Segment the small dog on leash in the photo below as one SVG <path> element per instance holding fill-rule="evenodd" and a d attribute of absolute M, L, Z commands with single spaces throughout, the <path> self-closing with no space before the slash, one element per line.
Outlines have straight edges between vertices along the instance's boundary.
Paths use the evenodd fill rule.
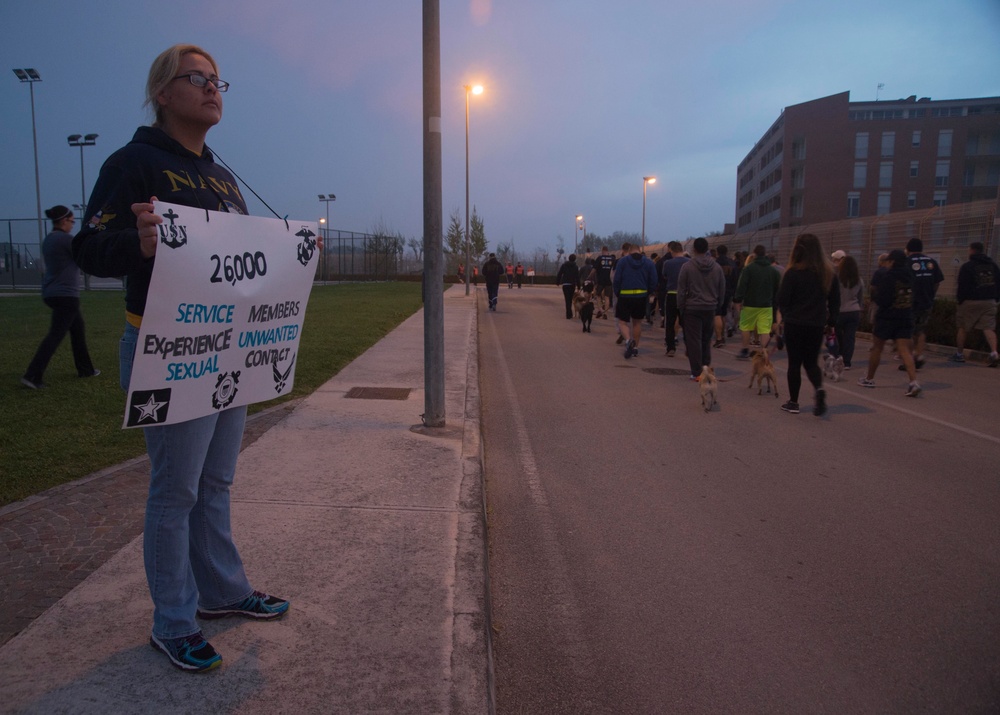
<path fill-rule="evenodd" d="M 824 360 L 824 366 L 823 371 L 826 378 L 833 382 L 837 382 L 843 379 L 844 365 L 844 361 L 842 356 L 833 357 L 833 355 L 827 354 Z"/>
<path fill-rule="evenodd" d="M 575 318 L 580 318 L 583 305 L 588 301 L 582 290 L 577 289 L 573 295 L 572 304 L 573 314 Z"/>
<path fill-rule="evenodd" d="M 751 379 L 748 388 L 752 388 L 755 379 L 758 387 L 758 395 L 762 394 L 763 389 L 765 382 L 769 393 L 773 391 L 775 398 L 779 397 L 774 368 L 769 359 L 766 349 L 755 349 L 751 351 L 752 367 Z"/>
<path fill-rule="evenodd" d="M 710 412 L 718 402 L 717 395 L 717 380 L 715 376 L 714 369 L 710 366 L 704 365 L 699 380 L 702 404 L 705 412 Z"/>

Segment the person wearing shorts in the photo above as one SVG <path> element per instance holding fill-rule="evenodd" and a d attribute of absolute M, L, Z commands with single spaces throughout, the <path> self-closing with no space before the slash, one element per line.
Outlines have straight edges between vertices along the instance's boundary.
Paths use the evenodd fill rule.
<path fill-rule="evenodd" d="M 615 257 L 610 254 L 607 246 L 602 246 L 601 253 L 593 259 L 596 291 L 596 296 L 600 303 L 600 311 L 602 319 L 607 319 L 607 314 L 613 306 L 612 273 L 615 263 Z"/>
<path fill-rule="evenodd" d="M 646 307 L 651 297 L 655 295 L 658 279 L 653 261 L 641 253 L 637 247 L 633 248 L 628 242 L 622 245 L 623 255 L 616 264 L 613 282 L 614 292 L 617 298 L 615 315 L 626 342 L 624 357 L 628 359 L 638 354 L 638 346 L 641 335 L 642 323 L 646 316 Z"/>
<path fill-rule="evenodd" d="M 898 249 L 890 252 L 888 258 L 889 266 L 880 267 L 872 278 L 871 285 L 874 301 L 878 307 L 872 334 L 872 345 L 870 350 L 867 374 L 857 380 L 861 387 L 875 388 L 874 377 L 879 365 L 885 342 L 893 340 L 909 379 L 905 395 L 909 397 L 917 397 L 922 389 L 916 381 L 916 369 L 911 349 L 914 326 L 913 315 L 913 275 L 909 267 L 906 254 Z"/>
<path fill-rule="evenodd" d="M 734 305 L 741 310 L 739 327 L 742 335 L 742 348 L 736 356 L 740 359 L 749 359 L 749 350 L 751 334 L 755 329 L 764 349 L 768 345 L 773 317 L 773 312 L 781 276 L 767 256 L 765 247 L 759 244 L 753 248 L 753 260 L 744 267 L 740 274 L 733 300 Z"/>
<path fill-rule="evenodd" d="M 923 242 L 918 238 L 912 238 L 907 242 L 905 251 L 913 277 L 913 310 L 914 324 L 913 335 L 914 361 L 918 371 L 924 364 L 923 354 L 926 344 L 925 327 L 931 315 L 937 290 L 944 277 L 939 265 L 935 259 L 923 254 Z M 905 366 L 900 366 L 899 370 L 904 370 Z"/>
<path fill-rule="evenodd" d="M 983 242 L 974 242 L 969 245 L 969 261 L 960 266 L 956 298 L 958 303 L 956 319 L 957 319 L 956 353 L 948 359 L 954 362 L 965 362 L 964 353 L 965 338 L 968 332 L 975 329 L 982 330 L 991 352 L 987 363 L 989 367 L 997 367 L 1000 363 L 997 348 L 996 326 L 997 304 L 1000 299 L 1000 268 L 985 252 Z"/>

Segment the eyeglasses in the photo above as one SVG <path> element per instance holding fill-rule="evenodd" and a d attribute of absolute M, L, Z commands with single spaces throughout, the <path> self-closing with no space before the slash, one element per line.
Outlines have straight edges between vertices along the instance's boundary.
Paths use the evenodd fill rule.
<path fill-rule="evenodd" d="M 188 78 L 191 84 L 198 88 L 204 88 L 208 83 L 212 83 L 219 92 L 226 92 L 229 87 L 229 83 L 217 78 L 207 78 L 200 74 L 191 73 L 175 76 L 172 80 L 184 78 Z"/>

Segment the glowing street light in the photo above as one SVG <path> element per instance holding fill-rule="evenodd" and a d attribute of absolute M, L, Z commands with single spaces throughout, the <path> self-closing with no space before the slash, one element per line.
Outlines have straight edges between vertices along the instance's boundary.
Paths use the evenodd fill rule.
<path fill-rule="evenodd" d="M 21 69 L 16 67 L 13 71 L 21 83 L 28 83 L 29 87 L 31 107 L 34 156 L 36 200 L 39 241 L 39 254 L 41 254 L 43 240 L 44 236 L 40 198 L 40 187 L 37 142 L 33 88 L 33 83 L 42 81 L 36 69 L 32 68 Z"/>
<path fill-rule="evenodd" d="M 466 206 L 465 245 L 466 249 L 465 254 L 465 292 L 467 296 L 470 294 L 470 276 L 472 272 L 471 261 L 471 250 L 469 200 L 469 126 L 470 108 L 469 98 L 471 94 L 479 95 L 483 93 L 484 89 L 482 85 L 465 85 L 464 87 L 466 94 L 466 110 L 465 114 L 466 126 L 466 168 Z"/>
<path fill-rule="evenodd" d="M 583 229 L 584 243 L 586 240 L 586 234 L 584 217 L 581 215 L 576 215 L 576 230 Z M 577 238 L 578 234 L 575 234 L 575 253 L 579 253 L 580 245 L 578 237 Z"/>
<path fill-rule="evenodd" d="M 652 176 L 643 177 L 643 199 L 642 222 L 642 227 L 641 242 L 643 250 L 645 246 L 645 225 L 646 203 L 646 188 L 648 184 L 652 184 L 656 182 L 656 177 Z"/>

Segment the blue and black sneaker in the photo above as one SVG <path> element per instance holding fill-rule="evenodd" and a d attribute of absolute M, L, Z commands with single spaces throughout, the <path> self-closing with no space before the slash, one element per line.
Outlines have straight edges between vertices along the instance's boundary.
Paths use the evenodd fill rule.
<path fill-rule="evenodd" d="M 155 649 L 165 654 L 176 668 L 190 672 L 203 672 L 216 668 L 221 664 L 222 658 L 204 638 L 201 632 L 189 636 L 178 638 L 159 638 L 152 634 L 150 638 L 150 645 Z"/>
<path fill-rule="evenodd" d="M 290 605 L 288 601 L 283 599 L 260 592 L 255 590 L 251 595 L 239 602 L 219 608 L 198 608 L 197 616 L 204 619 L 216 619 L 231 616 L 240 616 L 258 619 L 274 619 L 283 616 L 288 610 Z"/>

